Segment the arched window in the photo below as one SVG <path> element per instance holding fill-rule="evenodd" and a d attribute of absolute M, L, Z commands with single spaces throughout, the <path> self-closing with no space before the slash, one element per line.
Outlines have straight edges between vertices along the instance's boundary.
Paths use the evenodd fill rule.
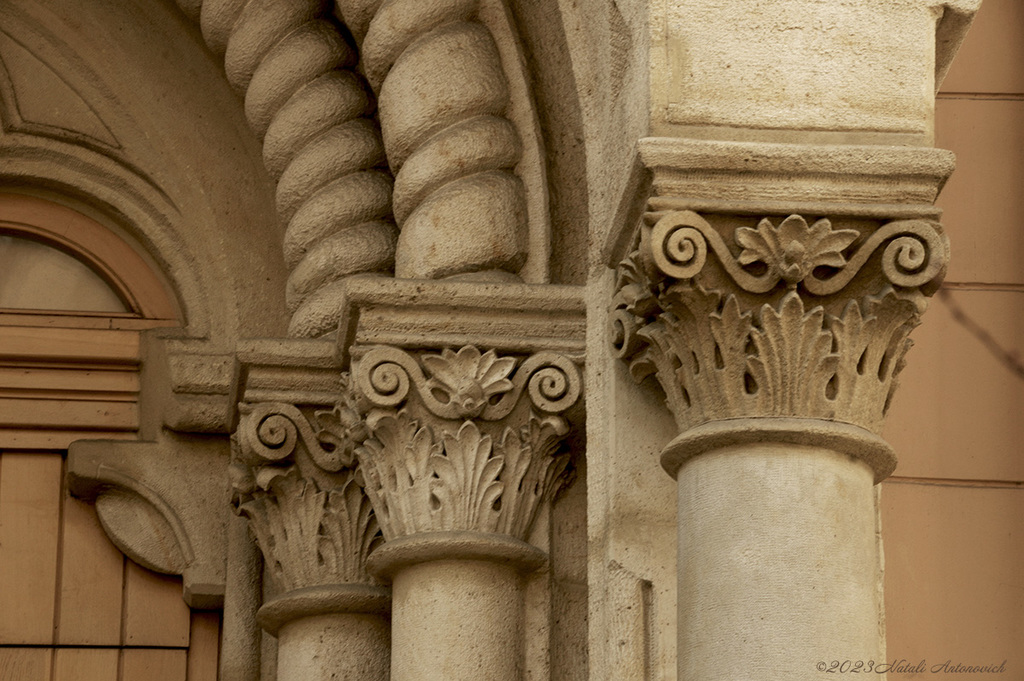
<path fill-rule="evenodd" d="M 0 192 L 0 448 L 35 449 L 63 449 L 76 438 L 133 437 L 138 424 L 139 332 L 146 328 L 179 324 L 180 311 L 171 291 L 144 254 L 110 228 L 74 209 L 33 196 Z"/>
<path fill-rule="evenodd" d="M 166 284 L 146 257 L 110 228 L 76 210 L 34 196 L 0 193 L 0 314 L 4 315 L 0 323 L 51 326 L 81 327 L 98 326 L 75 318 L 108 317 L 107 328 L 145 328 L 179 323 L 180 311 Z"/>
<path fill-rule="evenodd" d="M 70 442 L 81 439 L 135 439 L 139 425 L 140 333 L 146 328 L 177 325 L 183 321 L 171 290 L 146 255 L 110 226 L 66 206 L 34 196 L 0 192 L 0 677 L 42 681 L 57 678 L 120 679 L 214 679 L 220 617 L 215 613 L 191 613 L 181 597 L 181 578 L 153 573 L 125 558 L 106 537 L 93 506 L 69 496 L 64 485 L 65 451 Z"/>

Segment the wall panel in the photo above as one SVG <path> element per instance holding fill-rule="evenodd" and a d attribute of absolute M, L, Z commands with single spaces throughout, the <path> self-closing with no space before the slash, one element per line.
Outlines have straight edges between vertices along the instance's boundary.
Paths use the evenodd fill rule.
<path fill-rule="evenodd" d="M 0 452 L 0 681 L 216 681 L 220 630 L 220 613 L 191 612 L 183 600 L 181 578 L 153 573 L 125 558 L 107 539 L 92 506 L 68 496 L 62 482 L 63 456 L 60 452 Z"/>

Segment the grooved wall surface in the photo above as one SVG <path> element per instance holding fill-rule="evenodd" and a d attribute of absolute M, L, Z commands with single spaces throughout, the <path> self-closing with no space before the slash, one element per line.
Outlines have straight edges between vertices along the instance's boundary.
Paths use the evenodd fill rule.
<path fill-rule="evenodd" d="M 884 434 L 901 459 L 895 476 L 882 485 L 882 507 L 889 662 L 905 659 L 913 666 L 926 659 L 928 672 L 906 678 L 1024 678 L 1024 569 L 1024 417 L 1024 234 L 1020 220 L 1024 207 L 1024 5 L 1020 0 L 985 0 L 942 88 L 936 106 L 936 146 L 955 151 L 958 167 L 939 200 L 952 244 L 952 263 L 943 289 L 933 300 L 909 356 Z M 965 665 L 1006 664 L 1003 674 L 946 674 L 942 667 L 947 660 Z"/>

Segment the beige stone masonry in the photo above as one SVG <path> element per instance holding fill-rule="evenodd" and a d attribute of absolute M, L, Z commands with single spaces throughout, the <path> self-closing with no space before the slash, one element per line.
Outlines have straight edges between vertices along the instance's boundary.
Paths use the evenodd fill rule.
<path fill-rule="evenodd" d="M 757 0 L 740 4 L 715 0 L 678 0 L 649 2 L 650 130 L 656 136 L 759 141 L 930 145 L 933 138 L 934 96 L 981 0 L 899 0 L 891 2 L 809 2 L 805 0 Z"/>

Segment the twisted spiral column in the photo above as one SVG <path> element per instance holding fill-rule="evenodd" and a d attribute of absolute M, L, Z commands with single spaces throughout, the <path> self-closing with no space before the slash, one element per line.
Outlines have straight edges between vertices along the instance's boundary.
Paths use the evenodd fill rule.
<path fill-rule="evenodd" d="M 245 113 L 250 127 L 262 139 L 264 165 L 277 184 L 276 201 L 279 216 L 286 225 L 283 254 L 290 271 L 285 298 L 292 315 L 289 332 L 293 336 L 317 336 L 331 331 L 337 322 L 341 278 L 362 272 L 388 272 L 392 268 L 397 232 L 391 218 L 392 178 L 386 170 L 384 148 L 378 127 L 373 120 L 374 103 L 362 77 L 354 69 L 358 56 L 329 18 L 330 3 L 319 0 L 177 0 L 182 10 L 193 19 L 198 17 L 206 43 L 215 53 L 224 55 L 227 79 L 245 98 Z"/>
<path fill-rule="evenodd" d="M 478 0 L 387 0 L 378 4 L 367 0 L 339 0 L 337 8 L 358 37 L 365 32 L 361 47 L 363 67 L 370 85 L 378 95 L 380 120 L 388 162 L 395 175 L 394 214 L 400 229 L 394 270 L 399 278 L 436 278 L 474 272 L 500 271 L 515 276 L 527 257 L 527 215 L 525 186 L 513 171 L 523 151 L 515 126 L 507 119 L 510 95 L 497 46 L 488 28 L 478 21 Z"/>

